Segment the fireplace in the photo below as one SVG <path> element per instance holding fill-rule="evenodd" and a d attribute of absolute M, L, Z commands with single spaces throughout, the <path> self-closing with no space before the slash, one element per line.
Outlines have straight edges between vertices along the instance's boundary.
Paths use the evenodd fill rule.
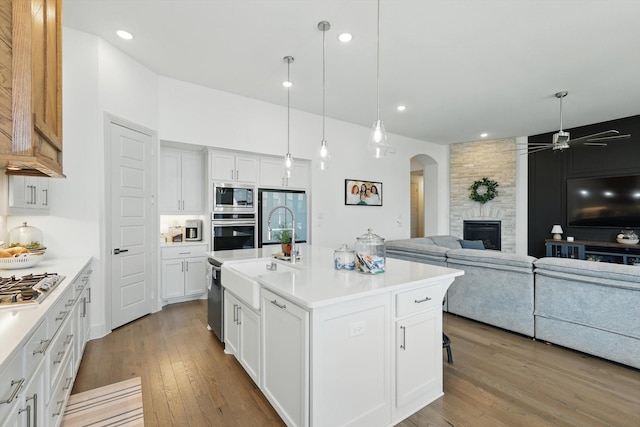
<path fill-rule="evenodd" d="M 463 223 L 463 239 L 468 240 L 482 240 L 486 249 L 501 250 L 501 221 L 469 220 L 465 220 Z"/>

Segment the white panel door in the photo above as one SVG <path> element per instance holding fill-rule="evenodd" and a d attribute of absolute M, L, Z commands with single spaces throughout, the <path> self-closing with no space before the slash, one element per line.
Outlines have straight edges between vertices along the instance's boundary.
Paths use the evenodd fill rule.
<path fill-rule="evenodd" d="M 151 226 L 155 223 L 152 217 L 151 184 L 153 180 L 152 153 L 152 140 L 150 136 L 114 123 L 110 123 L 111 178 L 110 182 L 111 206 L 111 269 L 112 329 L 132 321 L 147 314 L 152 311 L 152 284 L 153 278 L 152 269 L 151 236 L 155 234 Z"/>

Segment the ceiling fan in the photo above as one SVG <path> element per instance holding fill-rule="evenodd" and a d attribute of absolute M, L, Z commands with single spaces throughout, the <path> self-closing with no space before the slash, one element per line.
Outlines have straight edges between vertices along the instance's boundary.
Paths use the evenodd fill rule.
<path fill-rule="evenodd" d="M 595 146 L 606 146 L 609 141 L 621 140 L 630 138 L 630 134 L 621 134 L 616 130 L 609 130 L 572 139 L 570 137 L 570 133 L 562 130 L 562 99 L 568 95 L 567 91 L 556 92 L 555 97 L 560 100 L 560 130 L 552 136 L 552 142 L 546 143 L 524 143 L 526 146 L 526 152 L 521 154 L 529 154 L 549 149 L 561 151 L 576 145 Z"/>

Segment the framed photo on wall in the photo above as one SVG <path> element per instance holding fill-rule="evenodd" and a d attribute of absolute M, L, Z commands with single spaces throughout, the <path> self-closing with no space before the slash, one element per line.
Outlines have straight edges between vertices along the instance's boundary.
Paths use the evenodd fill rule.
<path fill-rule="evenodd" d="M 362 206 L 382 206 L 382 183 L 378 182 L 359 180 L 345 179 L 345 205 Z"/>

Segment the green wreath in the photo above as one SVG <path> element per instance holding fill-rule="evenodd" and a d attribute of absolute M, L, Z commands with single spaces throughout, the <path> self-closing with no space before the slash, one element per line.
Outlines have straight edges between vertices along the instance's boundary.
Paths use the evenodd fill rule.
<path fill-rule="evenodd" d="M 478 202 L 484 204 L 491 200 L 495 198 L 498 194 L 497 188 L 499 185 L 496 181 L 488 179 L 486 176 L 481 179 L 476 181 L 469 187 L 470 193 L 470 199 Z M 477 192 L 480 187 L 485 187 L 486 191 L 481 194 Z"/>

